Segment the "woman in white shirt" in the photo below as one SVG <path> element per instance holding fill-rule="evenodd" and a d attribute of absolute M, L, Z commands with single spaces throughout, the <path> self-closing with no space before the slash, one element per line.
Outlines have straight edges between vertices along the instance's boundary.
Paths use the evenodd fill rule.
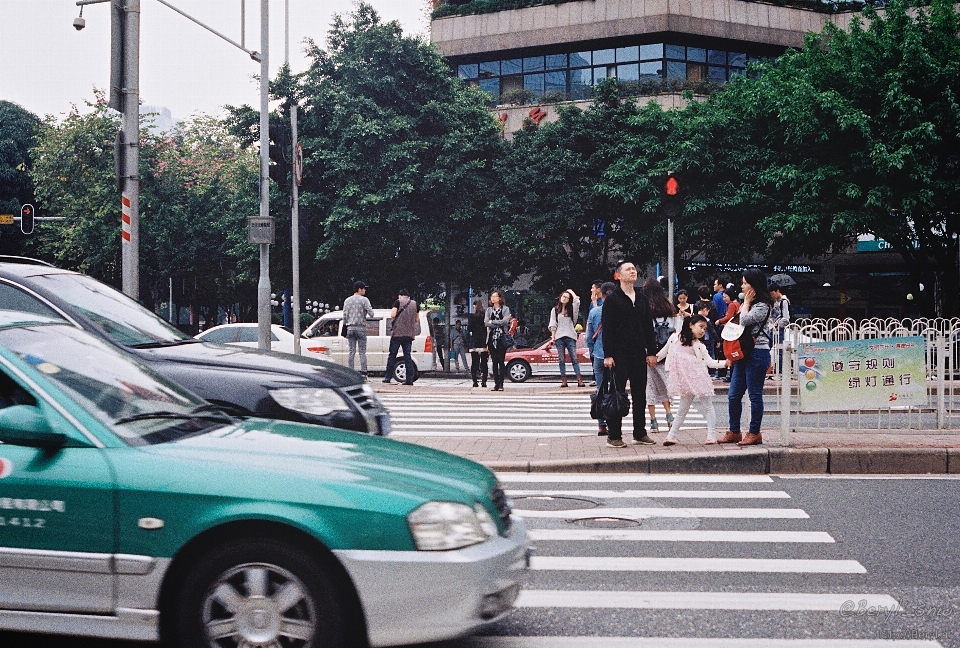
<path fill-rule="evenodd" d="M 580 299 L 572 289 L 567 289 L 559 296 L 557 304 L 551 309 L 549 326 L 551 337 L 558 354 L 558 359 L 561 376 L 561 387 L 568 387 L 566 372 L 565 353 L 569 356 L 576 375 L 578 387 L 584 387 L 580 366 L 577 357 L 577 344 L 578 334 L 576 330 L 576 320 L 580 310 Z"/>

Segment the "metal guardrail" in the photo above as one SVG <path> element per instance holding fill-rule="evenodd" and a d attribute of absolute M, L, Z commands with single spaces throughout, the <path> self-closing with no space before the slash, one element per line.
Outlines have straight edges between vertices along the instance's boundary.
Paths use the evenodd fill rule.
<path fill-rule="evenodd" d="M 772 373 L 780 379 L 775 408 L 780 412 L 781 438 L 782 445 L 789 445 L 790 431 L 817 432 L 878 433 L 935 434 L 960 434 L 960 318 L 931 318 L 901 319 L 888 318 L 860 320 L 844 319 L 803 319 L 790 323 L 781 333 L 777 331 L 772 356 Z M 904 337 L 921 336 L 925 341 L 925 354 L 927 402 L 921 406 L 897 406 L 881 409 L 852 409 L 812 413 L 800 412 L 798 355 L 799 343 L 826 341 L 824 342 Z"/>

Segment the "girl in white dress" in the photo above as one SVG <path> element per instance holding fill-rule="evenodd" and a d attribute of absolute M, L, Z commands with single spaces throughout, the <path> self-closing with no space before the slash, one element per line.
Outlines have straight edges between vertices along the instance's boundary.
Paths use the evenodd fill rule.
<path fill-rule="evenodd" d="M 707 329 L 707 319 L 700 315 L 695 315 L 684 319 L 678 333 L 674 333 L 670 340 L 658 354 L 658 358 L 666 358 L 666 367 L 668 375 L 668 391 L 670 395 L 680 397 L 679 409 L 663 445 L 668 446 L 676 444 L 676 437 L 688 411 L 694 400 L 698 400 L 698 406 L 706 416 L 708 428 L 706 444 L 717 444 L 716 429 L 716 414 L 713 404 L 714 388 L 709 373 L 710 368 L 720 368 L 729 366 L 729 361 L 712 359 L 702 341 Z"/>

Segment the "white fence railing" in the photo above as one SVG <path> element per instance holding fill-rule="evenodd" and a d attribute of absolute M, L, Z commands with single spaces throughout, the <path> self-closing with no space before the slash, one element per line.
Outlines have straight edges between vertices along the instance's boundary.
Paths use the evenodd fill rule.
<path fill-rule="evenodd" d="M 901 320 L 891 318 L 855 321 L 851 319 L 802 319 L 792 323 L 778 334 L 772 354 L 773 372 L 780 380 L 776 398 L 776 408 L 780 414 L 781 439 L 782 445 L 789 445 L 790 431 L 815 432 L 897 432 L 910 434 L 927 433 L 960 433 L 960 318 L 922 318 Z M 812 413 L 801 412 L 799 407 L 798 376 L 798 345 L 807 342 L 823 342 L 903 337 L 921 336 L 925 339 L 926 403 L 921 406 L 896 406 L 880 409 L 851 409 Z"/>

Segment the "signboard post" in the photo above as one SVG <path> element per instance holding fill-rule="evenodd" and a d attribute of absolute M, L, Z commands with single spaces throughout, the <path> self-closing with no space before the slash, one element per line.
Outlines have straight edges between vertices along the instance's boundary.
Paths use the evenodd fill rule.
<path fill-rule="evenodd" d="M 927 403 L 925 359 L 925 337 L 915 336 L 800 344 L 798 356 L 798 381 L 801 412 L 817 412 L 859 409 L 884 409 L 892 407 L 920 407 Z"/>

